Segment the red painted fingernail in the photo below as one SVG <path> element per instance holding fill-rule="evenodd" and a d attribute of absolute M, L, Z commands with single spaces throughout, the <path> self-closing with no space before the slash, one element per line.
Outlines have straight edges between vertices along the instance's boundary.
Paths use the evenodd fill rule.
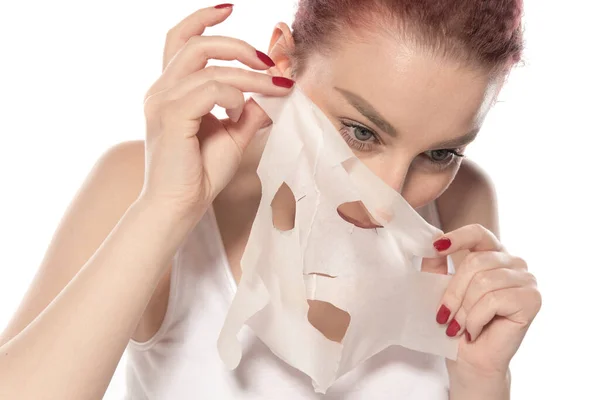
<path fill-rule="evenodd" d="M 266 54 L 258 50 L 256 50 L 256 53 L 258 57 L 262 62 L 270 67 L 276 66 L 273 60 Z"/>
<path fill-rule="evenodd" d="M 434 242 L 434 244 L 433 244 L 436 250 L 440 252 L 443 251 L 447 250 L 451 245 L 451 243 L 450 239 L 446 238 L 441 238 Z"/>
<path fill-rule="evenodd" d="M 213 7 L 219 9 L 224 8 L 228 8 L 233 7 L 233 4 L 229 3 L 222 3 L 224 4 L 220 4 Z"/>
<path fill-rule="evenodd" d="M 274 84 L 281 87 L 290 88 L 296 83 L 292 80 L 284 77 L 275 76 L 271 78 L 273 83 Z"/>
<path fill-rule="evenodd" d="M 470 333 L 466 330 L 465 331 L 465 335 L 468 342 L 471 342 L 472 340 Z"/>
<path fill-rule="evenodd" d="M 455 319 L 453 319 L 448 326 L 446 332 L 447 336 L 453 337 L 457 334 L 461 327 Z"/>
<path fill-rule="evenodd" d="M 445 305 L 442 305 L 438 311 L 436 318 L 437 323 L 441 324 L 445 324 L 447 322 L 451 312 Z"/>

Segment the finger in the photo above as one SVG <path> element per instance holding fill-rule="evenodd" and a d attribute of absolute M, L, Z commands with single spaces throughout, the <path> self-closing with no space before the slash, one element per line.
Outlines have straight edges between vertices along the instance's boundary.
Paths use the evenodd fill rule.
<path fill-rule="evenodd" d="M 241 104 L 240 106 L 234 109 L 228 109 L 227 108 L 226 113 L 231 121 L 236 122 L 238 122 L 243 112 L 244 104 Z"/>
<path fill-rule="evenodd" d="M 239 89 L 218 81 L 208 81 L 188 93 L 179 99 L 168 101 L 168 106 L 166 106 L 163 117 L 164 123 L 167 126 L 179 125 L 190 126 L 190 129 L 184 129 L 185 137 L 191 137 L 197 134 L 197 126 L 193 124 L 189 124 L 189 121 L 198 121 L 205 115 L 211 112 L 212 109 L 216 104 L 226 109 L 232 109 L 243 108 L 245 100 L 243 94 Z"/>
<path fill-rule="evenodd" d="M 474 252 L 470 253 L 466 256 L 450 281 L 440 301 L 436 317 L 437 323 L 444 324 L 452 319 L 463 303 L 467 289 L 475 275 L 482 272 L 500 268 L 510 268 L 513 257 L 507 253 L 486 251 L 487 252 Z"/>
<path fill-rule="evenodd" d="M 472 308 L 466 316 L 466 328 L 470 334 L 471 340 L 475 341 L 487 324 L 496 316 L 504 317 L 512 321 L 525 327 L 531 322 L 539 310 L 541 305 L 541 298 L 537 289 L 530 287 L 517 287 L 489 292 L 480 299 Z"/>
<path fill-rule="evenodd" d="M 214 26 L 224 21 L 232 13 L 232 7 L 224 7 L 220 8 L 212 7 L 207 7 L 198 10 L 187 17 L 174 27 L 169 30 L 165 43 L 163 55 L 163 70 L 165 69 L 173 57 L 188 41 L 192 37 L 198 35 L 202 35 L 207 27 Z"/>
<path fill-rule="evenodd" d="M 508 268 L 499 268 L 494 270 L 480 271 L 474 275 L 468 287 L 461 306 L 468 313 L 474 306 L 478 302 L 489 292 L 505 289 L 520 287 L 525 287 L 533 285 L 536 280 L 531 273 L 525 271 Z"/>
<path fill-rule="evenodd" d="M 204 68 L 207 64 L 209 59 L 230 60 L 237 60 L 253 69 L 264 70 L 275 65 L 273 61 L 265 54 L 256 50 L 256 49 L 245 41 L 233 38 L 220 36 L 195 36 L 190 38 L 180 51 L 175 55 L 165 70 L 160 80 L 162 87 L 157 87 L 158 91 L 165 87 L 170 87 L 178 80 L 194 72 Z"/>
<path fill-rule="evenodd" d="M 266 74 L 234 67 L 216 66 L 210 66 L 206 68 L 196 72 L 179 81 L 175 86 L 168 90 L 167 98 L 171 100 L 185 96 L 186 94 L 209 81 L 217 81 L 234 87 L 244 92 L 249 92 L 260 93 L 272 96 L 280 96 L 289 94 L 291 87 L 279 86 L 273 82 L 277 82 L 276 78 L 281 80 L 281 77 L 273 77 Z M 289 80 L 293 86 L 293 81 Z"/>
<path fill-rule="evenodd" d="M 462 334 L 466 323 L 466 317 L 474 306 L 488 293 L 500 290 L 522 287 L 526 287 L 534 285 L 535 279 L 530 273 L 518 270 L 505 268 L 500 268 L 491 270 L 481 271 L 475 274 L 465 294 L 464 300 L 448 325 L 446 332 L 448 336 L 454 336 Z"/>
<path fill-rule="evenodd" d="M 236 137 L 242 148 L 245 148 L 250 140 L 252 139 L 252 135 L 260 129 L 265 127 L 272 123 L 272 121 L 260 106 L 256 103 L 254 99 L 250 98 L 246 102 L 238 122 L 234 124 L 232 124 L 227 121 L 223 122 L 227 130 L 232 137 Z"/>
<path fill-rule="evenodd" d="M 479 224 L 469 224 L 446 234 L 434 242 L 434 246 L 441 255 L 446 255 L 454 253 L 461 250 L 478 251 L 504 251 L 504 247 L 491 231 Z"/>

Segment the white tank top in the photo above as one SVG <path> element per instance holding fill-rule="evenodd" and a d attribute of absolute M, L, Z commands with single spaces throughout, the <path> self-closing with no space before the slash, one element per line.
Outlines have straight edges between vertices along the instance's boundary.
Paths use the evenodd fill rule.
<path fill-rule="evenodd" d="M 188 237 L 176 254 L 173 262 L 168 307 L 161 327 L 151 339 L 143 343 L 131 340 L 127 349 L 126 382 L 126 399 L 139 400 L 162 400 L 213 399 L 226 400 L 275 399 L 279 400 L 310 399 L 337 399 L 352 400 L 361 399 L 448 400 L 448 376 L 443 358 L 394 346 L 376 355 L 342 377 L 324 395 L 315 393 L 310 378 L 280 360 L 245 326 L 239 336 L 244 348 L 243 358 L 238 368 L 232 371 L 227 370 L 218 355 L 216 342 L 237 286 L 230 269 L 213 210 L 210 209 Z M 421 215 L 433 225 L 440 227 L 435 202 L 420 210 Z"/>

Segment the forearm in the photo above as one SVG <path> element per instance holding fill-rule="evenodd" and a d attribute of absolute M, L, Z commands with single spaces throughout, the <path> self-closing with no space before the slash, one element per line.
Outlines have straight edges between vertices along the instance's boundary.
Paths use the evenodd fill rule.
<path fill-rule="evenodd" d="M 459 373 L 450 372 L 450 400 L 510 400 L 510 388 L 511 382 L 510 371 L 508 371 L 504 377 L 495 377 L 469 376 Z"/>
<path fill-rule="evenodd" d="M 138 201 L 132 205 L 100 247 L 71 281 L 46 309 L 22 332 L 0 348 L 0 398 L 41 399 L 84 399 L 101 398 L 155 288 L 179 244 L 192 227 L 185 221 L 175 221 L 169 214 L 142 201 Z"/>

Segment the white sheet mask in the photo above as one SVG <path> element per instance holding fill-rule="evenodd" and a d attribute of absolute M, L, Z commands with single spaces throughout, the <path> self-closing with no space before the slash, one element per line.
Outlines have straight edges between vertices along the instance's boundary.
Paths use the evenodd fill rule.
<path fill-rule="evenodd" d="M 445 326 L 438 325 L 435 319 L 438 304 L 451 276 L 419 271 L 422 257 L 437 257 L 432 242 L 443 233 L 428 223 L 397 193 L 359 161 L 330 121 L 297 85 L 287 97 L 252 96 L 274 122 L 257 171 L 262 185 L 262 197 L 241 262 L 242 276 L 218 340 L 218 350 L 223 361 L 231 369 L 236 368 L 242 356 L 242 348 L 236 336 L 245 323 L 282 360 L 311 377 L 316 392 L 324 393 L 340 377 L 367 359 L 394 344 L 456 360 L 458 341 L 445 335 Z M 327 302 L 350 314 L 350 322 L 341 343 L 328 339 L 308 321 L 309 299 Z M 271 204 L 276 193 L 285 182 L 291 189 L 296 200 L 295 225 L 290 231 L 281 231 L 274 227 Z M 364 229 L 355 226 L 340 217 L 337 210 L 342 203 L 361 201 L 382 228 Z"/>

